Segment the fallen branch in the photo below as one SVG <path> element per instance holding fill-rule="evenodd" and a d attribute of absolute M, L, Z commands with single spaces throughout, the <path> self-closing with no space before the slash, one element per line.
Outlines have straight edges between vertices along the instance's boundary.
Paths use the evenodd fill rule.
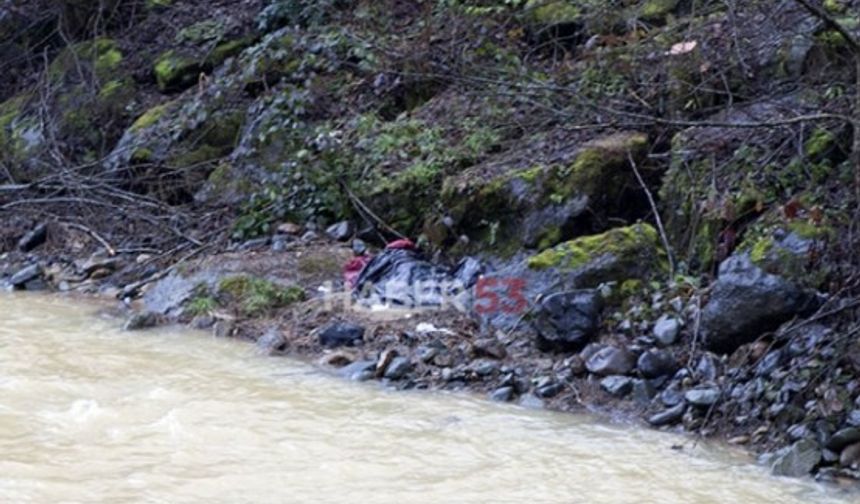
<path fill-rule="evenodd" d="M 106 250 L 109 256 L 114 257 L 117 253 L 116 249 L 104 238 L 98 233 L 89 227 L 79 224 L 67 222 L 61 222 L 61 224 L 67 227 L 81 231 L 88 235 L 103 246 Z"/>
<path fill-rule="evenodd" d="M 669 278 L 670 282 L 674 278 L 675 270 L 675 264 L 673 255 L 669 241 L 653 195 L 644 180 L 639 171 L 636 163 L 631 153 L 628 150 L 628 160 L 637 180 L 646 196 L 649 202 L 660 236 L 662 242 L 666 252 L 670 270 Z"/>
<path fill-rule="evenodd" d="M 364 214 L 374 221 L 385 230 L 399 238 L 403 239 L 407 237 L 402 234 L 388 224 L 372 211 L 361 199 L 356 196 L 344 182 L 341 182 L 342 185 L 352 203 L 360 213 Z"/>

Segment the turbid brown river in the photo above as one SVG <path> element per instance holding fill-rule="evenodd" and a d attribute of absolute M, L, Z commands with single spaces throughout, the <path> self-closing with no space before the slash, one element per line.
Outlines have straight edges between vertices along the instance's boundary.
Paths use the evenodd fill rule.
<path fill-rule="evenodd" d="M 731 504 L 760 503 L 857 503 L 860 496 L 806 481 L 773 478 L 741 452 L 713 446 L 694 446 L 685 438 L 590 417 L 527 410 L 460 395 L 390 392 L 373 385 L 345 382 L 294 360 L 258 356 L 250 345 L 172 328 L 143 333 L 122 333 L 117 320 L 96 316 L 96 306 L 53 297 L 0 295 L 0 503 L 73 503 L 325 503 L 613 503 Z M 682 442 L 684 450 L 671 449 Z"/>

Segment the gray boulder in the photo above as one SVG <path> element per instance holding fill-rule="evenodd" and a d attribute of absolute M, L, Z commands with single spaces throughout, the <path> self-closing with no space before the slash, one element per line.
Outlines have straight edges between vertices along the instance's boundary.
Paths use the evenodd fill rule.
<path fill-rule="evenodd" d="M 348 221 L 342 221 L 329 226 L 326 230 L 326 234 L 332 239 L 338 241 L 346 241 L 354 234 L 354 228 L 352 223 Z"/>
<path fill-rule="evenodd" d="M 645 352 L 641 354 L 637 362 L 637 366 L 641 375 L 645 378 L 658 378 L 663 376 L 672 375 L 676 372 L 679 366 L 676 359 L 669 351 L 653 349 Z"/>
<path fill-rule="evenodd" d="M 37 264 L 33 264 L 22 269 L 13 274 L 9 281 L 9 284 L 18 289 L 25 287 L 26 284 L 40 278 L 42 274 L 42 270 L 41 266 Z"/>
<path fill-rule="evenodd" d="M 668 315 L 662 315 L 657 321 L 653 329 L 654 338 L 663 346 L 669 346 L 675 343 L 678 337 L 681 327 L 681 323 L 678 319 Z"/>
<path fill-rule="evenodd" d="M 510 386 L 504 386 L 506 387 L 501 387 L 495 390 L 490 394 L 489 398 L 494 401 L 501 402 L 508 402 L 512 400 L 515 394 L 514 388 Z"/>
<path fill-rule="evenodd" d="M 589 357 L 586 361 L 586 368 L 592 373 L 603 376 L 616 375 L 625 375 L 631 372 L 634 368 L 636 364 L 636 359 L 634 355 L 626 349 L 608 346 L 601 349 Z"/>
<path fill-rule="evenodd" d="M 123 331 L 135 331 L 155 327 L 161 320 L 160 316 L 156 313 L 149 311 L 139 313 L 135 313 L 127 319 L 123 326 Z"/>
<path fill-rule="evenodd" d="M 409 359 L 404 357 L 395 357 L 386 368 L 383 376 L 388 379 L 393 380 L 397 380 L 406 376 L 412 370 L 412 365 Z"/>
<path fill-rule="evenodd" d="M 283 352 L 287 348 L 288 343 L 282 332 L 275 328 L 271 328 L 256 340 L 256 344 L 257 350 L 262 353 L 270 355 L 275 355 Z"/>
<path fill-rule="evenodd" d="M 557 293 L 548 296 L 541 301 L 534 324 L 538 334 L 537 341 L 538 347 L 546 351 L 575 351 L 581 349 L 592 337 L 598 331 L 600 312 L 603 305 L 601 296 L 597 291 L 588 289 Z"/>
<path fill-rule="evenodd" d="M 26 234 L 18 241 L 18 249 L 23 252 L 29 252 L 40 246 L 46 242 L 48 233 L 48 229 L 46 224 L 42 223 Z"/>
<path fill-rule="evenodd" d="M 627 395 L 632 391 L 633 385 L 633 381 L 630 377 L 613 375 L 603 378 L 600 383 L 601 388 L 614 397 L 623 397 Z"/>
<path fill-rule="evenodd" d="M 321 331 L 318 336 L 319 342 L 323 347 L 333 348 L 343 346 L 353 346 L 358 342 L 362 341 L 365 330 L 362 326 L 350 323 L 335 323 L 328 326 Z"/>
<path fill-rule="evenodd" d="M 686 405 L 682 402 L 672 407 L 657 413 L 651 416 L 647 419 L 648 423 L 656 427 L 668 425 L 676 423 L 682 418 L 686 409 Z"/>
<path fill-rule="evenodd" d="M 720 389 L 713 387 L 709 387 L 705 388 L 700 388 L 689 390 L 683 395 L 687 402 L 696 406 L 705 407 L 710 407 L 718 401 L 720 396 Z"/>
<path fill-rule="evenodd" d="M 801 477 L 809 474 L 818 464 L 821 461 L 822 453 L 818 445 L 815 441 L 808 439 L 804 439 L 775 452 L 766 454 L 761 457 L 760 461 L 771 468 L 772 472 L 776 475 L 794 477 Z"/>
<path fill-rule="evenodd" d="M 353 381 L 365 381 L 373 378 L 376 365 L 376 361 L 368 360 L 360 360 L 352 363 L 339 369 L 337 372 L 340 376 Z"/>
<path fill-rule="evenodd" d="M 754 341 L 763 333 L 775 329 L 781 324 L 796 316 L 808 313 L 818 305 L 818 299 L 814 292 L 810 292 L 783 278 L 766 272 L 754 265 L 746 253 L 728 259 L 721 264 L 718 278 L 713 287 L 710 299 L 702 312 L 702 328 L 708 347 L 715 352 L 730 353 L 742 345 Z"/>

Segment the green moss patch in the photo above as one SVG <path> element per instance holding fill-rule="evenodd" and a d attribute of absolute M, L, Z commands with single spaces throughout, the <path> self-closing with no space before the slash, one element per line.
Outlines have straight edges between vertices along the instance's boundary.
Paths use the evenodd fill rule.
<path fill-rule="evenodd" d="M 219 293 L 227 296 L 237 305 L 241 315 L 251 317 L 304 300 L 306 295 L 303 289 L 297 286 L 284 286 L 265 279 L 248 276 L 234 276 L 222 280 L 219 284 Z"/>
<path fill-rule="evenodd" d="M 154 72 L 159 90 L 163 92 L 175 91 L 188 87 L 197 81 L 202 68 L 200 63 L 196 59 L 180 56 L 175 50 L 170 50 L 158 57 L 154 66 Z"/>
<path fill-rule="evenodd" d="M 648 224 L 637 224 L 632 226 L 613 229 L 605 233 L 583 237 L 566 242 L 529 258 L 528 265 L 531 269 L 540 270 L 551 268 L 556 268 L 562 270 L 571 270 L 583 267 L 605 255 L 611 255 L 625 262 L 637 261 L 643 251 L 652 255 L 658 247 L 658 235 L 656 230 Z"/>
<path fill-rule="evenodd" d="M 155 124 L 165 113 L 168 109 L 169 104 L 161 104 L 151 108 L 148 110 L 135 120 L 131 127 L 131 131 L 139 131 L 147 128 Z"/>
<path fill-rule="evenodd" d="M 579 5 L 575 2 L 567 0 L 554 1 L 530 0 L 527 4 L 526 9 L 532 21 L 542 25 L 553 25 L 571 23 L 575 22 L 581 19 L 583 12 Z"/>

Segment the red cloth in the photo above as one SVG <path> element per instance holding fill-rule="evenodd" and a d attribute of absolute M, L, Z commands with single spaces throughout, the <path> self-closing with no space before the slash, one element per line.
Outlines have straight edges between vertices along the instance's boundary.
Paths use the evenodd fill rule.
<path fill-rule="evenodd" d="M 361 273 L 366 265 L 371 261 L 373 257 L 368 255 L 363 255 L 354 257 L 345 264 L 343 268 L 343 277 L 345 285 L 350 289 L 354 288 L 356 282 Z M 416 249 L 415 243 L 408 239 L 398 239 L 387 244 L 385 249 L 405 249 L 412 250 Z"/>
<path fill-rule="evenodd" d="M 344 265 L 343 270 L 343 278 L 345 283 L 348 288 L 352 289 L 360 274 L 366 265 L 371 261 L 372 257 L 367 255 L 361 255 L 353 258 Z"/>
<path fill-rule="evenodd" d="M 416 249 L 416 246 L 414 242 L 408 239 L 398 239 L 387 244 L 385 249 Z"/>

